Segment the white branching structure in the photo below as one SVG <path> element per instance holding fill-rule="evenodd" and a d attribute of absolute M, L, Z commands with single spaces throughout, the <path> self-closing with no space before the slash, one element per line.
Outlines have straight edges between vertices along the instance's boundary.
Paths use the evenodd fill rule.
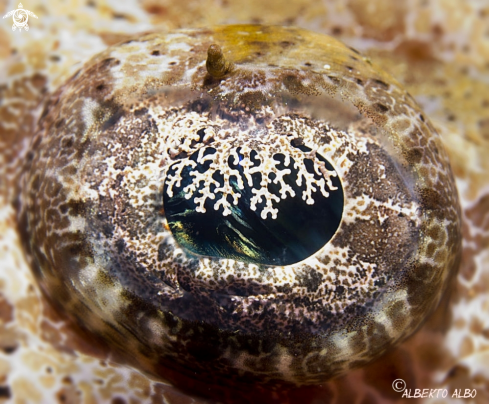
<path fill-rule="evenodd" d="M 184 187 L 183 191 L 186 199 L 194 198 L 197 212 L 206 212 L 205 204 L 207 200 L 214 200 L 214 210 L 223 209 L 222 213 L 225 217 L 231 213 L 232 205 L 237 205 L 241 194 L 234 189 L 232 183 L 233 178 L 239 190 L 245 189 L 245 180 L 253 193 L 250 203 L 250 208 L 255 211 L 262 205 L 260 215 L 264 220 L 270 214 L 273 220 L 277 218 L 279 202 L 289 197 L 296 197 L 296 191 L 285 181 L 285 176 L 290 175 L 293 168 L 297 174 L 295 181 L 298 187 L 303 187 L 302 198 L 308 204 L 314 204 L 313 193 L 320 192 L 324 198 L 329 198 L 329 192 L 338 189 L 333 185 L 332 178 L 337 176 L 336 172 L 327 168 L 324 161 L 319 158 L 315 150 L 303 151 L 291 145 L 291 140 L 298 137 L 303 138 L 296 127 L 287 132 L 282 131 L 289 121 L 287 117 L 279 118 L 257 131 L 255 127 L 246 131 L 239 129 L 230 129 L 227 122 L 221 126 L 219 119 L 211 120 L 204 115 L 190 112 L 173 122 L 171 129 L 167 131 L 168 158 L 176 160 L 166 172 L 166 191 L 169 197 L 173 197 L 176 188 L 181 187 L 185 168 L 190 167 L 189 175 L 193 178 L 192 182 Z M 253 174 L 258 174 L 260 179 L 259 188 L 253 185 Z M 278 195 L 269 191 L 270 184 L 278 185 Z M 306 167 L 306 160 L 310 160 L 314 172 L 310 172 Z M 280 120 L 282 129 L 279 134 L 275 128 Z M 283 155 L 283 161 L 277 160 L 276 155 Z M 202 165 L 209 164 L 208 168 L 202 172 Z M 218 181 L 215 174 L 219 175 L 223 182 Z M 235 167 L 241 166 L 242 173 Z M 196 152 L 196 158 L 189 158 Z"/>

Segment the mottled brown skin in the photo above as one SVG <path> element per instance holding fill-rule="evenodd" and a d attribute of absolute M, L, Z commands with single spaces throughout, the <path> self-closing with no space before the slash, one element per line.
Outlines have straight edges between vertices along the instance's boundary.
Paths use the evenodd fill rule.
<path fill-rule="evenodd" d="M 241 27 L 187 32 L 194 45 L 188 64 L 176 63 L 156 79 L 142 76 L 143 68 L 112 56 L 112 48 L 91 60 L 47 101 L 38 126 L 36 138 L 27 159 L 20 209 L 20 226 L 35 274 L 45 292 L 62 310 L 111 347 L 121 362 L 127 362 L 151 374 L 183 384 L 197 372 L 199 380 L 193 388 L 205 395 L 205 386 L 216 381 L 246 390 L 248 384 L 257 382 L 272 390 L 300 384 L 318 384 L 347 370 L 367 363 L 416 330 L 426 316 L 434 310 L 456 270 L 460 254 L 460 212 L 451 170 L 439 138 L 410 96 L 388 77 L 355 52 L 330 39 L 299 30 L 268 27 Z M 107 167 L 99 153 L 115 139 L 126 149 L 136 151 L 118 162 L 121 168 L 136 165 L 147 157 L 137 151 L 139 137 L 144 133 L 157 133 L 155 117 L 147 108 L 155 103 L 179 104 L 188 99 L 188 88 L 207 93 L 212 101 L 220 100 L 223 115 L 239 114 L 242 103 L 250 108 L 249 114 L 262 119 L 260 106 L 272 104 L 271 98 L 282 90 L 293 99 L 325 92 L 355 106 L 363 117 L 357 124 L 368 124 L 362 135 L 388 144 L 392 162 L 384 162 L 386 173 L 394 177 L 374 191 L 369 192 L 365 177 L 380 178 L 377 160 L 387 158 L 385 150 L 369 146 L 369 160 L 358 165 L 341 180 L 349 185 L 348 196 L 374 193 L 372 199 L 384 203 L 403 186 L 407 192 L 406 200 L 418 203 L 420 223 L 414 230 L 408 220 L 398 219 L 409 230 L 398 235 L 403 245 L 381 225 L 375 229 L 358 219 L 350 225 L 344 224 L 331 243 L 335 246 L 348 248 L 368 262 L 372 249 L 364 240 L 373 241 L 376 263 L 387 271 L 378 292 L 406 290 L 405 300 L 385 307 L 385 325 L 356 311 L 351 301 L 345 306 L 355 315 L 351 318 L 340 309 L 331 324 L 344 324 L 347 332 L 358 331 L 345 350 L 335 346 L 327 332 L 318 337 L 312 329 L 284 337 L 282 329 L 262 335 L 247 333 L 254 325 L 240 325 L 235 330 L 219 328 L 161 310 L 161 303 L 147 299 L 153 286 L 136 259 L 123 264 L 129 269 L 121 282 L 114 266 L 99 270 L 83 290 L 73 285 L 86 277 L 85 270 L 103 255 L 99 248 L 124 257 L 126 247 L 112 238 L 117 210 L 126 210 L 118 223 L 139 238 L 140 229 L 161 230 L 164 214 L 155 193 L 143 199 L 148 205 L 137 209 L 121 201 L 99 198 L 96 205 L 81 194 L 79 186 L 93 179 Z M 206 78 L 206 71 L 201 65 L 210 41 L 220 42 L 230 53 L 236 69 L 226 83 Z M 268 80 L 258 67 L 256 77 L 243 67 L 250 63 L 257 66 L 278 64 L 282 70 L 268 83 L 271 87 L 265 95 L 255 92 L 228 94 L 224 88 Z M 147 59 L 166 52 L 164 41 L 156 34 L 133 40 L 133 45 L 150 42 Z M 222 346 L 248 353 L 246 370 L 235 367 L 222 356 Z M 282 348 L 296 356 L 287 374 L 276 371 Z M 110 74 L 119 64 L 124 74 L 136 78 L 130 87 L 120 86 Z M 98 102 L 91 128 L 85 116 L 83 99 L 90 97 Z M 316 66 L 294 68 L 295 54 L 300 53 L 317 62 Z M 151 327 L 156 321 L 170 337 L 163 343 L 154 340 Z M 154 209 L 155 204 L 160 218 L 152 222 L 139 222 L 138 213 Z M 187 267 L 180 267 L 177 261 L 174 271 L 180 284 L 191 283 Z M 249 30 L 247 46 L 233 47 L 237 30 Z M 185 91 L 171 93 L 168 100 L 158 96 L 158 88 L 183 86 Z M 88 217 L 89 224 L 73 230 L 69 222 Z M 130 122 L 132 138 L 116 132 Z M 195 66 L 196 70 L 190 81 L 184 78 L 185 70 Z M 324 370 L 325 358 L 318 353 L 325 347 L 331 359 Z M 344 291 L 336 285 L 332 308 Z M 103 295 L 119 298 L 119 305 L 104 301 Z M 331 141 L 326 133 L 316 144 L 327 144 Z M 328 74 L 320 70 L 327 62 L 332 68 Z M 208 303 L 204 298 L 200 303 L 204 314 Z M 315 49 L 304 48 L 306 43 L 317 43 Z M 301 287 L 312 289 L 307 281 Z M 372 313 L 380 309 L 373 303 Z M 374 292 L 366 301 L 378 296 Z M 217 389 L 216 396 L 226 393 Z"/>

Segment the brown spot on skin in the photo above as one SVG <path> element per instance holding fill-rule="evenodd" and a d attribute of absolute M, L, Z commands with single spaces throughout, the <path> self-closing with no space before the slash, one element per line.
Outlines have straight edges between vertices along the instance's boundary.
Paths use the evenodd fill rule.
<path fill-rule="evenodd" d="M 2 294 L 0 294 L 0 325 L 3 324 L 1 323 L 6 324 L 12 321 L 13 319 L 13 313 L 14 309 L 12 305 L 8 302 Z"/>
<path fill-rule="evenodd" d="M 163 6 L 155 4 L 151 4 L 150 2 L 144 2 L 146 3 L 145 7 L 146 11 L 150 14 L 161 16 L 163 16 L 168 13 L 167 8 Z"/>
<path fill-rule="evenodd" d="M 301 79 L 294 74 L 290 74 L 285 76 L 283 80 L 285 87 L 293 94 L 315 95 L 319 95 L 319 91 L 313 85 L 307 86 L 303 84 Z"/>
<path fill-rule="evenodd" d="M 488 141 L 489 141 L 489 118 L 487 119 L 480 120 L 478 124 L 480 129 L 480 133 L 483 138 Z"/>
<path fill-rule="evenodd" d="M 45 76 L 37 73 L 29 77 L 25 77 L 14 81 L 8 85 L 4 85 L 0 86 L 0 101 L 21 97 L 22 102 L 13 103 L 8 103 L 0 102 L 0 151 L 4 160 L 1 174 L 2 180 L 0 183 L 0 195 L 7 195 L 15 191 L 18 186 L 18 181 L 16 181 L 17 172 L 20 168 L 18 164 L 11 164 L 17 159 L 23 157 L 19 155 L 23 149 L 22 144 L 27 144 L 34 130 L 36 115 L 35 111 L 46 90 L 47 80 Z M 19 122 L 16 114 L 12 114 L 11 107 L 14 107 L 22 118 Z"/>
<path fill-rule="evenodd" d="M 361 113 L 365 116 L 369 118 L 379 126 L 384 126 L 387 122 L 387 117 L 381 113 L 378 112 L 380 112 L 378 108 L 368 105 L 367 105 L 360 101 L 356 101 L 355 105 Z"/>
<path fill-rule="evenodd" d="M 422 61 L 425 62 L 436 61 L 432 47 L 431 43 L 414 40 L 405 40 L 398 45 L 395 49 L 394 52 L 399 55 L 404 57 L 413 62 L 418 62 Z"/>
<path fill-rule="evenodd" d="M 68 404 L 72 403 L 77 402 L 80 400 L 80 391 L 79 391 L 72 385 L 73 386 L 65 387 L 63 388 L 58 391 L 56 395 L 58 402 L 58 404 Z"/>
<path fill-rule="evenodd" d="M 69 385 L 73 384 L 73 380 L 72 379 L 70 376 L 65 376 L 64 378 L 63 376 L 62 383 L 68 385 Z"/>
<path fill-rule="evenodd" d="M 374 83 L 380 86 L 385 90 L 388 90 L 389 88 L 389 84 L 388 84 L 383 81 L 378 79 L 375 79 L 371 81 L 375 82 Z"/>
<path fill-rule="evenodd" d="M 0 399 L 10 399 L 11 397 L 11 391 L 9 386 L 4 386 L 0 385 Z"/>
<path fill-rule="evenodd" d="M 392 325 L 395 329 L 401 329 L 406 326 L 407 321 L 408 323 L 408 318 L 406 318 L 406 314 L 404 310 L 404 302 L 398 301 L 393 305 L 389 307 L 386 311 L 386 315 L 391 319 Z"/>
<path fill-rule="evenodd" d="M 102 32 L 98 34 L 102 40 L 107 46 L 111 46 L 121 42 L 129 40 L 132 36 L 127 34 L 110 32 Z"/>
<path fill-rule="evenodd" d="M 421 199 L 421 203 L 426 209 L 433 210 L 439 209 L 443 206 L 442 203 L 443 202 L 442 197 L 436 190 L 428 188 L 422 188 L 419 192 Z"/>
<path fill-rule="evenodd" d="M 410 148 L 404 152 L 404 155 L 407 162 L 411 165 L 418 164 L 420 163 L 423 156 L 423 150 L 420 148 Z"/>
<path fill-rule="evenodd" d="M 470 388 L 472 385 L 470 374 L 470 370 L 466 366 L 462 365 L 457 365 L 452 368 L 448 374 L 444 384 L 447 383 L 451 392 L 457 389 L 462 389 L 463 392 L 465 388 Z"/>
<path fill-rule="evenodd" d="M 368 38 L 373 38 L 382 41 L 390 41 L 405 31 L 405 24 L 404 20 L 406 13 L 406 9 L 404 3 L 394 3 L 389 0 L 382 0 L 374 2 L 359 0 L 348 0 L 348 6 L 358 22 L 364 31 L 363 35 Z"/>
<path fill-rule="evenodd" d="M 268 102 L 268 101 L 261 91 L 249 91 L 239 96 L 239 103 L 247 106 L 250 111 L 256 111 Z"/>
<path fill-rule="evenodd" d="M 471 281 L 476 273 L 477 269 L 477 265 L 474 261 L 474 257 L 477 250 L 470 248 L 464 248 L 462 254 L 462 263 L 461 267 L 460 274 L 466 281 Z"/>
<path fill-rule="evenodd" d="M 19 334 L 18 329 L 14 328 L 9 324 L 3 324 L 2 325 L 0 321 L 0 350 L 4 352 L 4 353 L 8 355 L 14 353 L 18 348 L 21 337 Z"/>
<path fill-rule="evenodd" d="M 387 112 L 389 109 L 388 107 L 380 103 L 377 103 L 373 106 L 378 112 L 383 113 Z"/>
<path fill-rule="evenodd" d="M 376 322 L 372 322 L 367 325 L 366 334 L 368 338 L 368 349 L 377 352 L 385 352 L 385 350 L 388 345 L 389 336 L 384 325 Z"/>
<path fill-rule="evenodd" d="M 485 229 L 489 229 L 489 195 L 486 194 L 481 197 L 473 207 L 467 211 L 466 215 L 470 220 L 473 223 L 477 224 L 479 228 Z"/>

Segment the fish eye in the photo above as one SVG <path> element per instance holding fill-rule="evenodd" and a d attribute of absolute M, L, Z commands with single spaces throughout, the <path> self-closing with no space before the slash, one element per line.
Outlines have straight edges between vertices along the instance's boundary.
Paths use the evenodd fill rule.
<path fill-rule="evenodd" d="M 114 358 L 156 378 L 182 386 L 182 379 L 235 388 L 317 385 L 370 362 L 412 334 L 437 305 L 457 269 L 461 250 L 460 211 L 453 175 L 439 135 L 407 91 L 368 59 L 332 38 L 296 28 L 251 25 L 147 34 L 111 47 L 91 59 L 46 102 L 24 171 L 19 216 L 25 243 L 37 281 L 53 305 L 107 346 Z"/>

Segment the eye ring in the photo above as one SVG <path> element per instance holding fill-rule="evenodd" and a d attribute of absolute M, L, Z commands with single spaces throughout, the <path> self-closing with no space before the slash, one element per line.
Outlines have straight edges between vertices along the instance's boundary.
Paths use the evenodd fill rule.
<path fill-rule="evenodd" d="M 437 304 L 456 270 L 460 254 L 460 212 L 453 176 L 439 137 L 409 95 L 393 79 L 334 39 L 293 28 L 246 26 L 185 31 L 187 36 L 154 34 L 134 38 L 129 51 L 127 43 L 113 47 L 92 59 L 59 90 L 59 103 L 48 106 L 39 130 L 32 160 L 26 165 L 20 214 L 36 278 L 56 306 L 108 344 L 120 360 L 158 377 L 169 378 L 164 366 L 189 377 L 196 372 L 207 382 L 305 385 L 318 384 L 374 359 L 416 330 Z M 191 56 L 180 50 L 191 48 L 196 51 Z M 312 66 L 302 67 L 305 55 Z M 331 203 L 339 188 L 342 196 Z"/>

